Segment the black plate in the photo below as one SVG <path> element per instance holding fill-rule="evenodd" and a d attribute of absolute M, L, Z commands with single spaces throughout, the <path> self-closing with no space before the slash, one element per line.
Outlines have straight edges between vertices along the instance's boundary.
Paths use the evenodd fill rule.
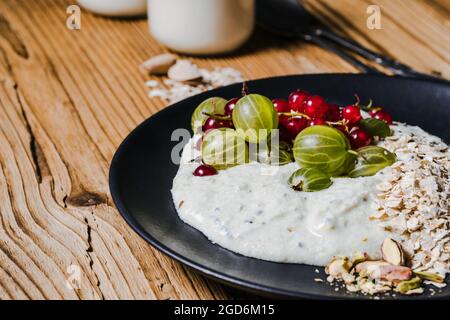
<path fill-rule="evenodd" d="M 152 245 L 173 258 L 203 273 L 220 281 L 249 290 L 265 294 L 307 298 L 341 298 L 345 297 L 364 298 L 363 296 L 334 291 L 330 286 L 312 281 L 318 277 L 325 278 L 322 267 L 319 275 L 314 272 L 316 268 L 308 265 L 274 263 L 246 257 L 236 254 L 210 242 L 198 231 L 182 222 L 178 217 L 172 200 L 170 191 L 178 166 L 171 162 L 171 149 L 178 141 L 171 141 L 172 130 L 179 128 L 190 128 L 191 113 L 200 102 L 211 96 L 220 96 L 228 99 L 240 95 L 242 85 L 236 84 L 214 90 L 189 98 L 164 109 L 140 124 L 122 143 L 113 158 L 110 171 L 110 188 L 113 199 L 123 217 L 134 230 Z M 444 83 L 374 75 L 334 74 L 289 76 L 249 81 L 248 86 L 251 92 L 263 94 L 271 98 L 285 97 L 297 87 L 324 96 L 330 103 L 347 104 L 354 102 L 353 94 L 358 93 L 364 103 L 372 97 L 376 104 L 384 107 L 393 115 L 394 119 L 417 125 L 449 142 L 450 138 L 450 87 Z M 450 298 L 450 289 L 446 288 L 441 292 L 436 294 L 432 298 Z M 422 298 L 418 297 L 406 297 L 412 299 Z"/>

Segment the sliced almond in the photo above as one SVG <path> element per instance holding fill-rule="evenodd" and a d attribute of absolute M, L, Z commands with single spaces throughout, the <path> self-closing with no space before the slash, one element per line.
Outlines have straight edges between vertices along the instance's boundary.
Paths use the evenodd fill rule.
<path fill-rule="evenodd" d="M 166 53 L 165 54 L 161 54 L 153 57 L 149 59 L 142 63 L 139 67 L 140 71 L 144 74 L 159 75 L 166 75 L 170 67 L 175 64 L 177 58 L 174 54 Z"/>
<path fill-rule="evenodd" d="M 404 255 L 403 250 L 400 244 L 394 240 L 390 238 L 386 238 L 383 242 L 381 247 L 381 251 L 383 259 L 393 265 L 400 266 L 404 265 Z"/>
<path fill-rule="evenodd" d="M 201 78 L 201 74 L 199 68 L 194 64 L 187 60 L 178 60 L 174 65 L 169 68 L 168 73 L 168 77 L 173 80 L 178 81 L 192 81 Z"/>

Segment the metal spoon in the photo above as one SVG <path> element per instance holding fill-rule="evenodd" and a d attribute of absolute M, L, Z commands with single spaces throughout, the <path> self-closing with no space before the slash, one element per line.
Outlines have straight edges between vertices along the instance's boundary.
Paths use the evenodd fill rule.
<path fill-rule="evenodd" d="M 350 51 L 366 59 L 374 62 L 386 68 L 396 75 L 436 80 L 446 80 L 434 76 L 419 72 L 404 64 L 391 58 L 375 52 L 363 46 L 355 41 L 344 37 L 330 30 L 306 10 L 299 0 L 257 0 L 256 15 L 258 24 L 270 31 L 277 34 L 288 37 L 297 37 L 320 46 L 337 54 L 363 72 L 372 73 L 381 73 L 380 71 L 368 65 L 357 59 L 346 50 Z"/>

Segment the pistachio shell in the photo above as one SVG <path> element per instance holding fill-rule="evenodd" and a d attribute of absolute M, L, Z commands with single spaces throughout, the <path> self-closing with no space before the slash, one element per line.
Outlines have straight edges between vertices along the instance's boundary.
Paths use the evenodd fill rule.
<path fill-rule="evenodd" d="M 416 289 L 420 287 L 422 282 L 420 278 L 419 277 L 415 277 L 409 280 L 399 282 L 395 289 L 401 293 L 406 293 L 411 290 Z"/>
<path fill-rule="evenodd" d="M 343 279 L 345 283 L 349 283 L 348 284 L 352 283 L 355 279 L 355 277 L 349 273 L 350 268 L 351 270 L 352 265 L 348 258 L 346 257 L 334 257 L 331 261 L 326 267 L 325 270 L 326 274 L 328 274 L 332 277 L 336 279 Z"/>
<path fill-rule="evenodd" d="M 390 238 L 386 238 L 383 242 L 381 248 L 381 252 L 384 260 L 394 265 L 401 266 L 402 264 L 403 266 L 405 261 L 404 256 L 403 250 L 400 244 L 394 240 Z"/>
<path fill-rule="evenodd" d="M 368 255 L 365 253 L 358 252 L 354 252 L 352 256 L 351 263 L 352 261 L 352 266 L 355 267 L 356 265 L 365 261 L 368 260 Z"/>
<path fill-rule="evenodd" d="M 441 276 L 441 275 L 429 272 L 419 271 L 413 271 L 414 274 L 425 280 L 428 280 L 434 282 L 440 283 L 444 282 L 444 277 Z"/>

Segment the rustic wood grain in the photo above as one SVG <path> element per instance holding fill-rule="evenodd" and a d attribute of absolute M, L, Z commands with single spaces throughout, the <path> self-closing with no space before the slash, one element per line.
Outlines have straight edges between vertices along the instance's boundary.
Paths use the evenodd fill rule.
<path fill-rule="evenodd" d="M 238 291 L 230 290 L 191 271 L 150 247 L 133 232 L 120 217 L 111 200 L 107 179 L 109 163 L 120 142 L 139 123 L 165 106 L 163 102 L 149 99 L 137 66 L 149 56 L 168 51 L 148 36 L 146 19 L 107 19 L 82 11 L 82 30 L 70 31 L 65 27 L 67 1 L 25 1 L 3 0 L 0 4 L 0 299 L 221 299 L 243 296 Z M 315 1 L 311 0 L 306 3 L 325 23 L 374 49 L 391 55 L 425 72 L 437 72 L 450 79 L 449 5 L 443 1 L 396 0 L 370 1 L 363 0 Z M 232 55 L 212 58 L 196 57 L 195 62 L 204 67 L 231 66 L 241 70 L 247 79 L 286 74 L 328 72 L 357 72 L 353 67 L 331 54 L 311 45 L 278 39 L 258 30 L 248 44 Z M 368 30 L 365 25 L 367 5 L 375 3 L 382 7 L 382 30 Z M 80 288 L 72 289 L 66 285 L 71 264 L 81 269 Z"/>

